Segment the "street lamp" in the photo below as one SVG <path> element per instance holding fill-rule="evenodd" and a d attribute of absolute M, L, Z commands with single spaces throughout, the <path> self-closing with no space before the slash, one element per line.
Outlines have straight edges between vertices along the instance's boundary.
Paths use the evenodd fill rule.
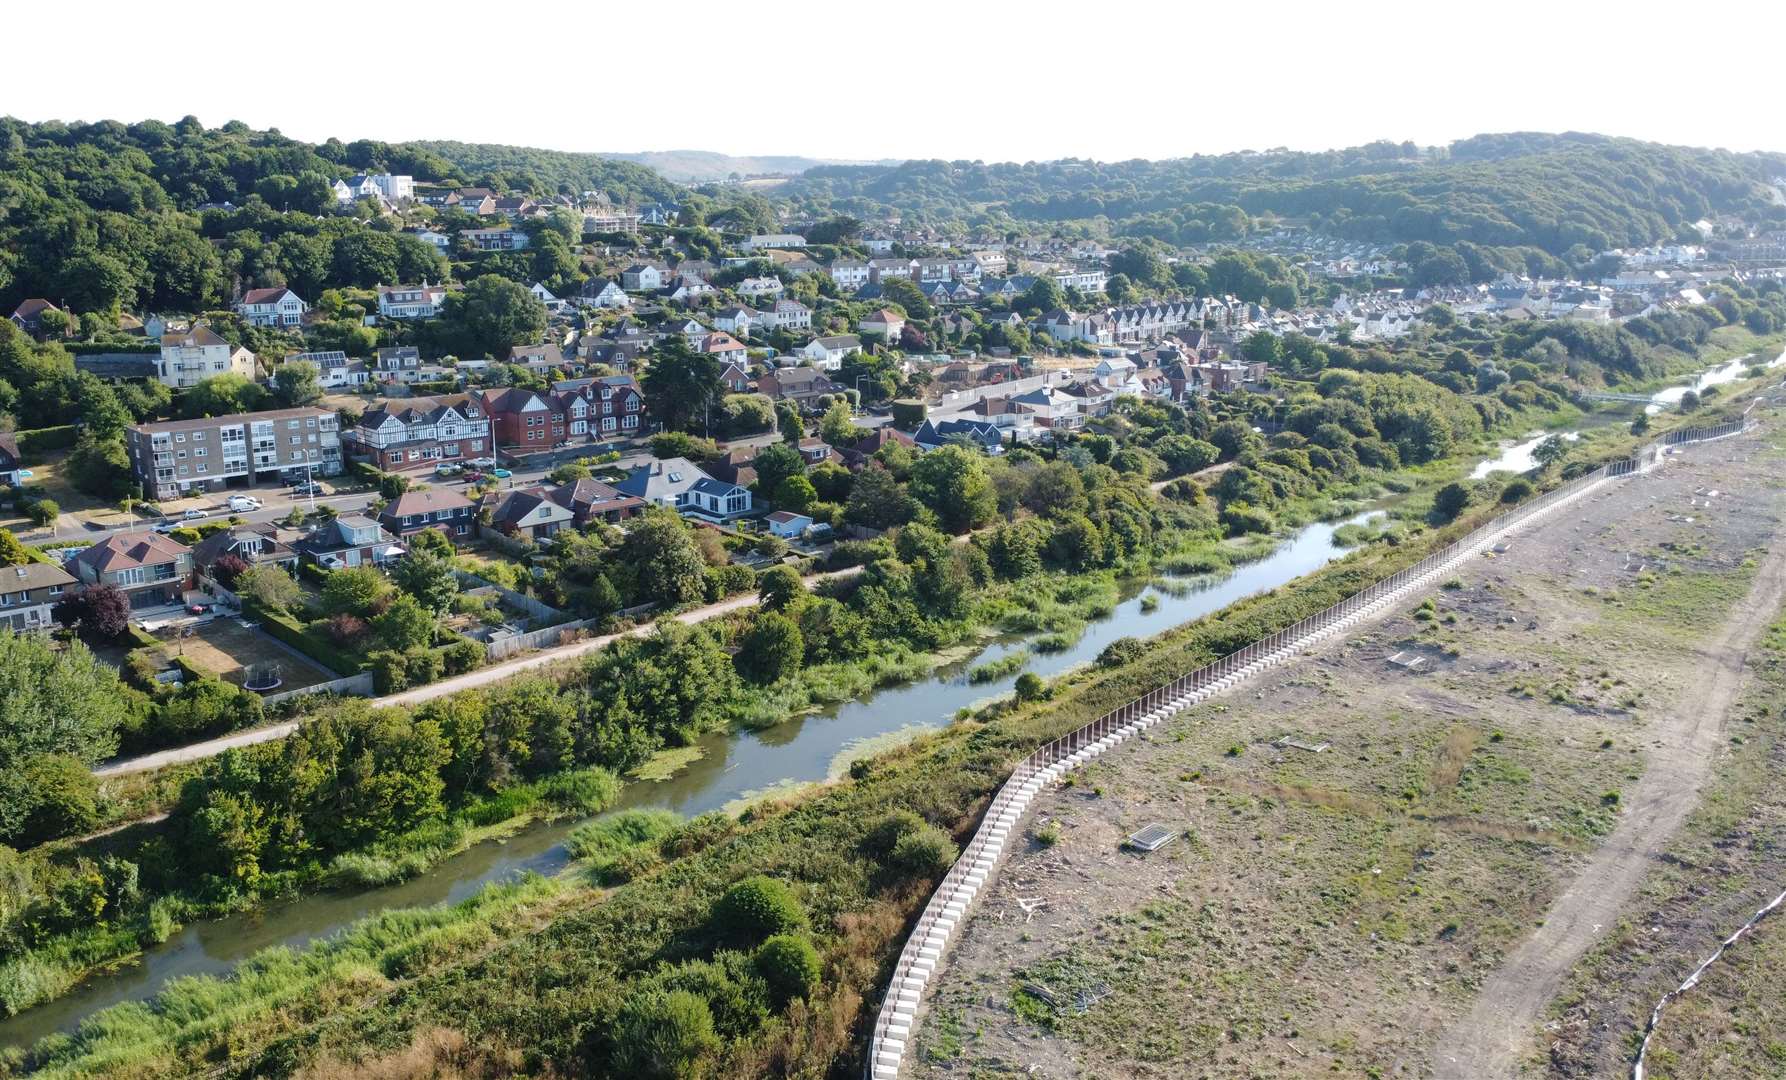
<path fill-rule="evenodd" d="M 855 387 L 857 394 L 857 411 L 858 416 L 863 410 L 864 400 L 861 391 L 860 383 L 865 379 L 873 378 L 873 375 L 858 375 L 855 380 Z"/>

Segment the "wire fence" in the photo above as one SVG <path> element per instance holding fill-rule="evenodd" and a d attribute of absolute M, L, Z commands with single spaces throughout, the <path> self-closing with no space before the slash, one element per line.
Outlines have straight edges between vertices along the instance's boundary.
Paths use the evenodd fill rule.
<path fill-rule="evenodd" d="M 1130 736 L 1357 621 L 1484 548 L 1510 530 L 1583 495 L 1605 481 L 1632 475 L 1670 446 L 1722 438 L 1741 433 L 1749 423 L 1746 417 L 1729 423 L 1672 432 L 1631 459 L 1610 463 L 1502 514 L 1420 561 L 1321 611 L 1171 681 L 1065 735 L 1044 744 L 1020 761 L 995 795 L 972 839 L 936 888 L 900 953 L 871 1033 L 864 1073 L 870 1080 L 893 1080 L 899 1073 L 922 994 L 965 912 L 993 871 L 1006 842 L 1036 794 L 1056 777 Z"/>

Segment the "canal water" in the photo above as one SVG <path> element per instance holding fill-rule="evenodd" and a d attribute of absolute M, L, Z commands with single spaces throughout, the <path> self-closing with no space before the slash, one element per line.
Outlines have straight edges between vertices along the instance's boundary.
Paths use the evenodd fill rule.
<path fill-rule="evenodd" d="M 861 699 L 757 731 L 712 733 L 699 741 L 702 757 L 666 780 L 629 782 L 616 809 L 663 808 L 688 817 L 782 788 L 834 777 L 869 745 L 948 724 L 958 710 L 1009 692 L 1022 671 L 1048 677 L 1094 660 L 1107 644 L 1123 636 L 1150 637 L 1317 569 L 1345 553 L 1332 542 L 1336 528 L 1372 517 L 1369 513 L 1345 521 L 1306 525 L 1268 556 L 1221 575 L 1182 579 L 1188 590 L 1176 596 L 1139 582 L 1129 584 L 1111 616 L 1091 622 L 1073 646 L 1061 652 L 1028 654 L 1022 668 L 992 682 L 970 683 L 970 668 L 1027 648 L 1026 638 L 996 638 L 971 659 L 938 668 L 929 679 L 884 688 Z M 530 871 L 551 875 L 568 864 L 562 841 L 581 821 L 538 824 L 506 839 L 478 844 L 404 884 L 360 891 L 318 893 L 244 914 L 198 922 L 116 970 L 95 974 L 65 996 L 0 1022 L 0 1045 L 26 1046 L 51 1033 L 71 1030 L 89 1015 L 114 1004 L 151 997 L 171 978 L 225 973 L 256 952 L 274 945 L 297 947 L 340 930 L 363 916 L 390 909 L 463 900 L 488 883 Z"/>

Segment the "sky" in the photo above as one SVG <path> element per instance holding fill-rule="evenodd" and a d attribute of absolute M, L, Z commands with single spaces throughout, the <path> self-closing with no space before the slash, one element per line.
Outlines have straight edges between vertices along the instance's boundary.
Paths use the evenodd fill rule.
<path fill-rule="evenodd" d="M 509 10 L 487 1 L 355 6 L 73 0 L 56 8 L 55 22 L 71 35 L 59 48 L 12 47 L 0 69 L 0 111 L 26 120 L 176 120 L 190 113 L 213 127 L 233 119 L 302 139 L 454 139 L 582 151 L 709 150 L 736 155 L 790 154 L 832 159 L 939 158 L 999 161 L 1153 158 L 1283 147 L 1315 151 L 1384 139 L 1433 145 L 1488 131 L 1591 131 L 1679 144 L 1786 151 L 1775 48 L 1786 36 L 1786 3 L 1745 1 L 1706 7 L 1661 3 L 1504 0 L 1493 4 L 1364 0 L 1203 3 L 1168 0 L 813 2 L 806 0 L 681 0 L 675 3 L 533 0 Z"/>

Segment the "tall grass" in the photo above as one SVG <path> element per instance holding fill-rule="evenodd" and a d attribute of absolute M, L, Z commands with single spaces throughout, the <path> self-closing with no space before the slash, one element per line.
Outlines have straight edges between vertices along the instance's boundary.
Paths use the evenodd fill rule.
<path fill-rule="evenodd" d="M 977 665 L 968 672 L 968 681 L 973 684 L 992 682 L 1016 673 L 1022 669 L 1029 659 L 1028 649 L 1018 649 L 996 659 Z"/>

